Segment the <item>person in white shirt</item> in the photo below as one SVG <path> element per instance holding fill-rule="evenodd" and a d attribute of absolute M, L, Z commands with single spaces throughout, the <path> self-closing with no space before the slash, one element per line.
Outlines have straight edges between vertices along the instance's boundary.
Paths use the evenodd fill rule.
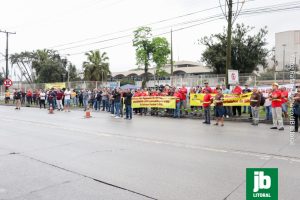
<path fill-rule="evenodd" d="M 46 93 L 42 90 L 41 90 L 39 95 L 40 101 L 39 100 L 40 110 L 42 108 L 42 104 L 45 110 L 46 109 L 45 102 L 46 97 Z"/>
<path fill-rule="evenodd" d="M 269 100 L 269 96 L 270 90 L 267 90 L 267 91 L 263 93 L 263 97 L 265 98 L 264 109 L 265 107 L 266 116 L 265 120 L 272 120 L 272 109 L 271 105 L 272 103 L 270 99 Z"/>
<path fill-rule="evenodd" d="M 68 112 L 66 111 L 70 112 L 70 108 L 71 98 L 71 91 L 67 88 L 65 92 L 64 93 L 65 108 L 65 112 Z"/>

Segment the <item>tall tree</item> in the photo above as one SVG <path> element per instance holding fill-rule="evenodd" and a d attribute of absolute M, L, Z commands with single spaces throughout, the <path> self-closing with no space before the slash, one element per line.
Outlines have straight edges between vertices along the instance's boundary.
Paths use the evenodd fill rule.
<path fill-rule="evenodd" d="M 5 78 L 4 77 L 3 73 L 1 71 L 0 73 L 0 85 L 3 85 L 3 82 Z"/>
<path fill-rule="evenodd" d="M 267 63 L 266 58 L 269 51 L 264 47 L 268 44 L 266 42 L 267 28 L 265 27 L 259 30 L 259 32 L 251 36 L 250 33 L 255 28 L 247 26 L 243 24 L 237 24 L 235 28 L 232 33 L 232 64 L 231 68 L 237 70 L 241 73 L 251 73 L 255 70 L 257 70 L 257 66 L 260 64 L 265 67 L 267 67 Z M 218 74 L 225 74 L 226 58 L 226 48 L 227 44 L 226 41 L 227 35 L 225 29 L 224 29 L 223 33 L 213 34 L 209 37 L 204 37 L 199 42 L 206 46 L 206 50 L 202 53 L 202 61 L 206 62 L 213 71 Z"/>
<path fill-rule="evenodd" d="M 64 76 L 65 78 L 67 73 L 66 68 L 67 59 L 62 59 L 61 57 L 56 51 L 47 49 L 42 49 L 44 50 L 37 50 L 37 51 L 33 53 L 34 58 L 32 62 L 32 67 L 35 71 L 37 77 L 36 82 L 57 82 L 64 81 Z"/>
<path fill-rule="evenodd" d="M 69 79 L 69 81 L 79 81 L 80 79 L 80 78 L 78 74 L 76 66 L 71 63 L 70 62 L 67 68 Z"/>
<path fill-rule="evenodd" d="M 87 61 L 86 61 L 83 63 L 84 75 L 85 80 L 96 81 L 107 81 L 108 76 L 111 74 L 108 61 L 109 59 L 106 52 L 100 53 L 99 49 L 95 51 L 91 51 L 85 54 L 87 57 Z"/>
<path fill-rule="evenodd" d="M 25 78 L 28 83 L 32 83 L 37 82 L 41 83 L 50 82 L 58 82 L 63 81 L 67 74 L 66 68 L 67 60 L 62 58 L 56 50 L 42 49 L 44 50 L 39 50 L 31 52 L 27 52 L 27 51 L 11 55 L 10 58 L 13 65 L 18 67 L 21 73 Z"/>
<path fill-rule="evenodd" d="M 145 87 L 148 80 L 148 71 L 151 59 L 152 47 L 152 43 L 151 38 L 152 40 L 151 28 L 149 27 L 141 27 L 134 31 L 134 34 L 133 45 L 136 49 L 136 57 L 137 63 L 139 66 L 143 65 L 144 67 L 144 76 L 143 78 L 142 87 Z"/>
<path fill-rule="evenodd" d="M 167 73 L 164 68 L 167 63 L 168 63 L 168 59 L 171 52 L 169 43 L 166 38 L 162 37 L 154 37 L 152 41 L 152 55 L 153 61 L 156 65 L 156 75 L 159 81 L 159 78 L 167 75 Z"/>
<path fill-rule="evenodd" d="M 34 71 L 32 67 L 32 61 L 34 60 L 35 56 L 34 57 L 34 52 L 30 52 L 26 51 L 25 52 L 17 53 L 11 55 L 10 58 L 12 65 L 17 65 L 17 66 L 21 73 L 25 78 L 28 83 L 32 83 L 35 82 L 35 78 Z"/>
<path fill-rule="evenodd" d="M 142 84 L 142 87 L 146 87 L 146 84 L 148 80 L 148 70 L 152 62 L 156 64 L 156 75 L 161 76 L 159 75 L 166 74 L 166 73 L 164 69 L 163 69 L 166 63 L 167 65 L 169 54 L 170 56 L 170 49 L 169 44 L 166 38 L 160 37 L 156 37 L 152 38 L 151 29 L 152 28 L 146 27 L 141 27 L 134 31 L 134 34 L 133 45 L 136 49 L 136 56 L 137 64 L 140 66 L 144 66 L 144 76 Z"/>

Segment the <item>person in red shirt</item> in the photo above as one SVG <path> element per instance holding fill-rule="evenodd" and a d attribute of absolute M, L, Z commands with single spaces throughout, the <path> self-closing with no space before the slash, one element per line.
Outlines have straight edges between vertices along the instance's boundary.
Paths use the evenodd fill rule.
<path fill-rule="evenodd" d="M 205 85 L 203 89 L 202 88 L 202 93 L 205 93 L 206 91 L 207 89 L 209 93 L 212 93 L 212 91 L 211 87 L 208 86 L 208 82 L 205 82 L 204 85 Z"/>
<path fill-rule="evenodd" d="M 281 88 L 282 96 L 282 111 L 284 114 L 285 118 L 288 118 L 288 112 L 287 114 L 288 110 L 288 103 L 287 105 L 288 99 L 288 92 L 286 88 L 284 87 Z"/>
<path fill-rule="evenodd" d="M 207 89 L 206 91 L 205 89 L 205 94 L 203 100 L 203 107 L 204 109 L 205 121 L 202 123 L 206 124 L 210 124 L 210 106 L 212 102 L 213 98 Z"/>
<path fill-rule="evenodd" d="M 63 96 L 64 94 L 62 90 L 58 89 L 56 93 L 56 102 L 58 111 L 63 111 L 64 108 L 62 102 Z"/>
<path fill-rule="evenodd" d="M 29 107 L 32 103 L 32 92 L 29 88 L 29 90 L 27 90 L 26 96 L 27 104 Z"/>
<path fill-rule="evenodd" d="M 241 106 L 233 106 L 232 108 L 233 116 L 237 116 L 236 115 L 238 112 L 238 117 L 241 117 Z M 236 85 L 232 91 L 232 95 L 233 94 L 239 95 L 242 94 L 242 88 L 238 85 L 240 84 L 236 84 Z"/>
<path fill-rule="evenodd" d="M 176 118 L 180 118 L 180 114 L 181 100 L 183 99 L 183 95 L 181 91 L 178 90 L 180 89 L 176 89 L 174 95 L 173 95 L 176 99 L 176 107 L 174 111 L 174 116 L 172 117 Z"/>
<path fill-rule="evenodd" d="M 187 97 L 187 91 L 188 93 L 186 86 L 183 84 L 181 89 L 179 91 L 181 94 L 181 107 L 183 107 L 186 112 L 187 106 L 187 99 L 186 101 Z"/>
<path fill-rule="evenodd" d="M 156 115 L 158 115 L 158 108 L 151 108 L 150 112 L 151 116 Z M 156 91 L 155 89 L 150 92 L 150 96 L 155 97 L 159 96 L 158 95 L 157 89 Z"/>
<path fill-rule="evenodd" d="M 222 88 L 219 86 L 221 85 L 217 85 L 216 88 L 211 92 L 214 94 L 218 94 L 218 89 Z"/>
<path fill-rule="evenodd" d="M 158 96 L 158 92 L 155 90 L 152 91 L 150 96 Z"/>
<path fill-rule="evenodd" d="M 270 128 L 273 129 L 284 130 L 283 124 L 282 113 L 282 94 L 281 90 L 277 89 L 279 88 L 279 85 L 277 83 L 273 83 L 272 85 L 272 89 L 273 89 L 269 97 L 271 99 L 272 103 L 272 110 L 273 126 Z"/>

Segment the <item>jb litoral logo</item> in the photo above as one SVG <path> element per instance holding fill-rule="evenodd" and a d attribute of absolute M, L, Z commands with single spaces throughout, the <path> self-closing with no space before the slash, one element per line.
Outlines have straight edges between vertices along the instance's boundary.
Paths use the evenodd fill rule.
<path fill-rule="evenodd" d="M 278 200 L 278 169 L 276 168 L 248 168 L 246 171 L 246 200 Z"/>

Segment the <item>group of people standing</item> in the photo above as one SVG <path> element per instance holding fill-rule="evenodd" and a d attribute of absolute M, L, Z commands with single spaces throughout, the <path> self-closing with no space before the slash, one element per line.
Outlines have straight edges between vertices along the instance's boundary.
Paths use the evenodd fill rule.
<path fill-rule="evenodd" d="M 41 90 L 28 91 L 15 90 L 13 96 L 13 100 L 16 101 L 16 109 L 20 109 L 21 104 L 32 105 L 36 104 L 41 108 L 51 107 L 60 111 L 64 110 L 70 112 L 70 106 L 77 107 L 81 107 L 85 110 L 91 108 L 97 111 L 100 110 L 108 112 L 117 119 L 125 115 L 125 119 L 132 119 L 132 110 L 137 114 L 146 115 L 150 110 L 150 114 L 157 113 L 158 108 L 140 108 L 132 109 L 132 101 L 132 97 L 155 96 L 174 96 L 176 99 L 176 109 L 167 109 L 167 112 L 175 118 L 180 118 L 187 110 L 187 103 L 190 95 L 201 93 L 205 94 L 203 105 L 200 107 L 190 106 L 192 112 L 200 109 L 204 114 L 204 124 L 211 124 L 211 110 L 216 118 L 216 125 L 224 126 L 224 118 L 233 117 L 235 116 L 240 117 L 244 113 L 248 112 L 252 121 L 252 125 L 257 126 L 259 122 L 260 107 L 264 105 L 267 120 L 273 120 L 273 124 L 272 129 L 284 130 L 283 123 L 283 117 L 288 117 L 288 91 L 283 86 L 281 89 L 277 83 L 272 83 L 272 88 L 262 93 L 256 86 L 251 90 L 246 84 L 243 90 L 238 84 L 231 90 L 227 89 L 224 85 L 217 85 L 213 90 L 206 81 L 203 87 L 198 86 L 188 90 L 184 84 L 182 87 L 174 87 L 166 86 L 149 89 L 123 90 L 119 88 L 112 89 L 108 88 L 102 88 L 91 90 L 84 89 L 84 90 L 55 89 Z M 224 94 L 243 94 L 252 92 L 250 100 L 250 106 L 224 106 Z M 300 109 L 300 94 L 293 99 Z M 298 130 L 298 121 L 299 115 L 295 116 L 297 125 L 296 130 Z M 214 106 L 212 107 L 213 102 Z"/>

